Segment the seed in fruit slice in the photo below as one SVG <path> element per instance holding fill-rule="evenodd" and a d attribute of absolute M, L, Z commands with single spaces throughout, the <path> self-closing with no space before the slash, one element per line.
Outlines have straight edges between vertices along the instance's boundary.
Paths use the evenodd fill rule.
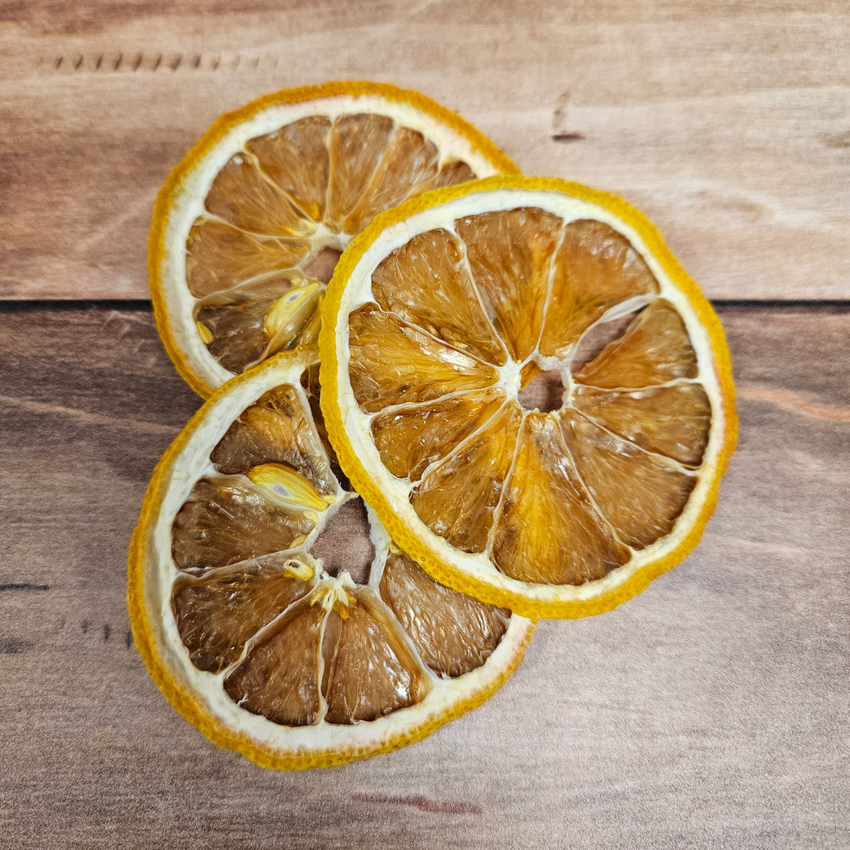
<path fill-rule="evenodd" d="M 517 173 L 517 168 L 484 136 L 453 113 L 418 94 L 387 85 L 358 82 L 341 82 L 280 92 L 262 98 L 219 118 L 170 176 L 157 200 L 149 246 L 149 276 L 159 331 L 178 370 L 201 395 L 207 396 L 225 381 L 278 352 L 313 343 L 318 336 L 321 297 L 341 251 L 377 214 L 426 191 L 500 173 Z M 462 287 L 466 273 L 453 243 L 435 247 L 455 269 Z M 482 337 L 469 340 L 469 346 L 501 346 L 482 323 Z"/>
<path fill-rule="evenodd" d="M 735 442 L 736 422 L 729 355 L 718 318 L 646 219 L 618 198 L 562 181 L 493 176 L 411 200 L 377 217 L 346 253 L 324 301 L 321 334 L 323 402 L 329 436 L 346 474 L 404 548 L 438 581 L 528 616 L 575 617 L 607 610 L 642 590 L 650 580 L 680 561 L 696 544 L 716 501 L 720 479 Z"/>
<path fill-rule="evenodd" d="M 420 738 L 489 697 L 515 669 L 534 628 L 531 621 L 438 584 L 394 544 L 381 524 L 337 474 L 336 459 L 325 442 L 319 403 L 315 349 L 281 353 L 220 389 L 187 426 L 163 458 L 150 485 L 130 555 L 129 600 L 135 639 L 154 679 L 175 707 L 217 744 L 236 749 L 262 765 L 289 768 L 337 764 L 397 748 Z M 476 396 L 482 418 L 500 403 L 486 394 Z M 358 553 L 364 546 L 374 553 L 367 566 Z M 353 521 L 358 505 L 364 516 L 362 528 Z"/>

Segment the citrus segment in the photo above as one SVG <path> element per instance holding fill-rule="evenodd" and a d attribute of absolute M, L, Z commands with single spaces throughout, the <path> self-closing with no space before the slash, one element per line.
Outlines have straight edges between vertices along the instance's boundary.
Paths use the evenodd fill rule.
<path fill-rule="evenodd" d="M 197 315 L 198 330 L 210 350 L 223 366 L 227 368 L 240 369 L 243 364 L 252 362 L 261 356 L 269 343 L 269 339 L 264 327 L 266 315 L 274 303 L 274 299 L 254 301 L 240 296 L 235 301 L 222 305 L 203 305 Z M 287 282 L 281 280 L 282 288 L 288 288 Z"/>
<path fill-rule="evenodd" d="M 372 275 L 372 290 L 380 306 L 443 340 L 488 362 L 501 365 L 505 362 L 505 351 L 479 302 L 458 240 L 446 230 L 436 230 L 417 236 L 383 260 Z"/>
<path fill-rule="evenodd" d="M 197 323 L 198 329 L 208 349 L 222 364 L 239 372 L 248 364 L 295 343 L 307 343 L 309 338 L 315 338 L 315 333 L 311 333 L 312 321 L 322 296 L 322 286 L 296 270 L 281 273 L 227 293 L 216 293 L 198 302 Z"/>
<path fill-rule="evenodd" d="M 562 357 L 571 354 L 581 335 L 610 309 L 639 296 L 658 293 L 659 289 L 657 282 L 643 259 L 624 236 L 609 225 L 595 220 L 578 220 L 567 224 L 555 259 L 551 293 L 546 310 L 546 319 L 539 345 L 539 352 L 545 356 L 556 355 Z"/>
<path fill-rule="evenodd" d="M 381 311 L 373 305 L 366 305 L 350 316 L 351 366 L 352 382 L 357 399 L 366 411 L 377 412 L 391 405 L 434 400 L 453 392 L 483 388 L 495 384 L 499 378 L 498 372 L 491 366 L 471 357 L 392 315 Z"/>
<path fill-rule="evenodd" d="M 274 723 L 295 727 L 312 724 L 316 719 L 320 709 L 320 645 L 325 613 L 321 607 L 313 606 L 306 600 L 291 609 L 250 647 L 245 658 L 228 673 L 224 681 L 224 689 L 230 698 L 242 709 L 262 716 Z"/>
<path fill-rule="evenodd" d="M 464 243 L 472 276 L 512 357 L 521 362 L 532 353 L 539 339 L 551 274 L 551 261 L 563 226 L 559 218 L 540 209 L 522 208 L 513 210 L 486 213 L 461 219 L 454 224 Z"/>
<path fill-rule="evenodd" d="M 247 640 L 295 601 L 310 591 L 313 582 L 301 580 L 285 563 L 277 564 L 269 557 L 263 561 L 216 571 L 200 578 L 186 577 L 175 582 L 172 598 L 172 606 L 181 640 L 188 651 L 192 662 L 198 669 L 218 673 L 238 660 Z"/>
<path fill-rule="evenodd" d="M 252 362 L 295 344 L 308 344 L 316 339 L 318 328 L 317 311 L 322 299 L 324 287 L 317 281 L 306 278 L 297 269 L 280 273 L 224 293 L 216 293 L 199 300 L 196 325 L 199 334 L 210 351 L 222 364 L 239 371 Z"/>
<path fill-rule="evenodd" d="M 427 687 L 416 662 L 404 649 L 400 635 L 394 634 L 392 626 L 385 622 L 370 609 L 367 589 L 353 591 L 344 607 L 330 613 L 330 621 L 339 618 L 337 639 L 329 669 L 327 696 L 328 707 L 327 722 L 337 724 L 348 724 L 360 721 L 371 721 L 418 702 L 424 698 Z"/>
<path fill-rule="evenodd" d="M 533 630 L 533 622 L 439 586 L 411 560 L 403 559 L 376 517 L 369 513 L 369 532 L 352 531 L 350 520 L 359 499 L 335 473 L 335 466 L 322 441 L 315 354 L 308 350 L 281 354 L 224 387 L 203 407 L 159 464 L 148 494 L 130 558 L 130 607 L 136 642 L 158 684 L 179 710 L 216 742 L 236 749 L 263 764 L 286 768 L 336 764 L 397 748 L 418 739 L 487 698 L 513 671 Z M 366 572 L 358 560 L 365 544 L 375 554 Z"/>
<path fill-rule="evenodd" d="M 324 115 L 315 115 L 295 121 L 268 134 L 248 140 L 245 147 L 262 165 L 263 171 L 312 221 L 322 221 L 325 210 L 330 158 L 327 143 L 327 137 L 332 125 L 331 120 Z"/>
<path fill-rule="evenodd" d="M 193 488 L 190 499 L 185 502 L 174 518 L 172 552 L 175 565 L 184 571 L 201 571 L 219 567 L 300 545 L 315 526 L 315 517 L 286 505 L 271 502 L 247 477 L 235 476 L 224 479 L 202 478 Z"/>
<path fill-rule="evenodd" d="M 608 609 L 635 594 L 694 547 L 715 504 L 719 481 L 735 442 L 736 426 L 729 355 L 719 323 L 694 283 L 681 270 L 650 223 L 620 200 L 575 184 L 530 178 L 496 177 L 442 190 L 382 214 L 349 248 L 326 296 L 320 339 L 325 412 L 330 436 L 343 469 L 388 525 L 397 541 L 438 580 L 487 602 L 536 616 L 580 616 Z M 482 329 L 497 335 L 507 355 L 502 361 L 481 347 Z"/>
<path fill-rule="evenodd" d="M 398 128 L 366 191 L 362 192 L 358 205 L 346 219 L 343 230 L 348 233 L 358 233 L 378 213 L 395 205 L 418 187 L 436 177 L 438 170 L 439 152 L 435 144 L 416 131 L 406 128 Z"/>
<path fill-rule="evenodd" d="M 419 185 L 416 190 L 415 194 L 420 194 L 435 189 L 448 187 L 473 180 L 477 177 L 468 164 L 462 161 L 452 161 L 441 166 L 438 173 L 431 179 Z M 500 169 L 508 173 L 516 173 L 516 167 L 509 167 L 503 162 Z"/>
<path fill-rule="evenodd" d="M 320 292 L 281 303 L 290 286 L 262 287 L 271 276 L 298 287 L 297 277 L 322 291 L 343 248 L 379 213 L 427 190 L 517 168 L 484 137 L 453 114 L 419 95 L 384 85 L 351 82 L 287 91 L 265 97 L 219 119 L 173 172 L 158 198 L 150 240 L 149 269 L 158 325 L 172 359 L 194 387 L 206 395 L 226 380 L 278 352 L 316 341 Z"/>
<path fill-rule="evenodd" d="M 651 303 L 630 325 L 622 337 L 609 343 L 596 358 L 582 368 L 575 376 L 578 382 L 602 388 L 640 388 L 667 383 L 679 379 L 692 379 L 698 376 L 697 357 L 682 318 L 669 301 L 659 298 Z"/>
<path fill-rule="evenodd" d="M 281 240 L 245 233 L 224 222 L 202 217 L 192 227 L 186 244 L 186 280 L 191 295 L 200 298 L 232 290 L 247 289 L 246 284 L 293 267 L 306 257 L 311 244 L 304 240 Z M 237 300 L 220 295 L 219 300 L 224 302 Z"/>
<path fill-rule="evenodd" d="M 711 404 L 705 391 L 698 383 L 662 387 L 651 387 L 639 390 L 608 391 L 580 386 L 575 387 L 572 398 L 576 409 L 611 432 L 648 451 L 664 455 L 692 467 L 698 466 L 702 460 L 709 437 L 711 422 Z"/>
<path fill-rule="evenodd" d="M 254 158 L 247 153 L 234 155 L 215 178 L 205 200 L 205 206 L 207 211 L 239 229 L 253 233 L 274 237 L 305 237 L 315 232 L 316 225 L 296 208 L 285 194 L 263 174 Z"/>
<path fill-rule="evenodd" d="M 381 593 L 412 640 L 425 663 L 440 676 L 452 678 L 465 674 L 481 666 L 498 645 L 508 627 L 510 614 L 506 610 L 490 606 L 441 585 L 423 571 L 405 554 L 392 554 L 388 557 L 381 582 Z"/>
<path fill-rule="evenodd" d="M 219 472 L 227 474 L 248 473 L 251 468 L 270 463 L 287 464 L 309 480 L 322 495 L 336 491 L 336 483 L 322 449 L 322 444 L 311 427 L 311 419 L 304 410 L 297 389 L 291 385 L 282 385 L 271 390 L 244 411 L 230 426 L 211 454 L 211 460 Z"/>
<path fill-rule="evenodd" d="M 329 144 L 331 168 L 329 182 L 329 206 L 326 217 L 327 225 L 336 231 L 345 230 L 346 219 L 365 193 L 372 177 L 383 157 L 394 130 L 394 123 L 391 118 L 381 115 L 355 114 L 340 117 L 335 121 L 330 133 Z"/>
<path fill-rule="evenodd" d="M 628 561 L 630 552 L 615 537 L 610 527 L 601 519 L 579 483 L 573 463 L 562 447 L 557 423 L 550 416 L 530 413 L 525 420 L 512 473 L 507 486 L 492 546 L 493 563 L 506 575 L 525 582 L 552 584 L 580 584 L 601 578 Z"/>
<path fill-rule="evenodd" d="M 372 423 L 372 431 L 376 445 L 387 468 L 398 477 L 417 481 L 428 466 L 443 458 L 448 451 L 486 423 L 501 407 L 505 399 L 504 394 L 493 389 L 428 403 L 403 406 L 376 416 Z"/>
<path fill-rule="evenodd" d="M 571 454 L 580 477 L 602 516 L 610 523 L 622 541 L 635 548 L 644 548 L 671 532 L 696 483 L 696 478 L 666 459 L 650 454 L 632 443 L 618 438 L 571 410 L 560 412 L 560 426 L 564 441 Z"/>
<path fill-rule="evenodd" d="M 480 552 L 484 551 L 505 480 L 510 470 L 522 417 L 518 403 L 508 403 L 493 418 L 426 474 L 410 495 L 410 501 L 421 520 L 434 532 L 465 552 Z"/>

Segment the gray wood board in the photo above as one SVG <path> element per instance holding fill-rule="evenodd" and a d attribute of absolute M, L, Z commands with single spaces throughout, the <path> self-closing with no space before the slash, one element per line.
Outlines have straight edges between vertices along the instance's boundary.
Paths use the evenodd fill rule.
<path fill-rule="evenodd" d="M 594 3 L 535 0 L 453 3 L 446 0 L 362 0 L 342 4 L 333 0 L 131 2 L 31 0 L 0 5 L 0 299 L 146 298 L 145 253 L 153 199 L 168 173 L 217 116 L 271 91 L 335 79 L 373 79 L 419 90 L 457 111 L 491 137 L 528 174 L 560 176 L 621 194 L 655 220 L 684 265 L 712 298 L 833 299 L 850 297 L 846 269 L 850 263 L 850 50 L 850 11 L 845 0 L 730 2 L 707 0 L 606 0 Z"/>
<path fill-rule="evenodd" d="M 733 353 L 740 397 L 741 439 L 703 542 L 691 557 L 631 602 L 604 616 L 573 622 L 543 622 L 517 674 L 486 705 L 410 748 L 342 768 L 286 774 L 261 770 L 234 753 L 217 749 L 173 710 L 158 692 L 131 642 L 125 603 L 125 555 L 148 477 L 163 450 L 200 402 L 172 370 L 146 309 L 7 306 L 0 310 L 0 552 L 0 848 L 20 848 L 501 848 L 624 847 L 845 848 L 850 846 L 850 767 L 848 714 L 850 623 L 847 577 L 850 383 L 847 361 L 850 311 L 840 307 L 721 308 Z"/>

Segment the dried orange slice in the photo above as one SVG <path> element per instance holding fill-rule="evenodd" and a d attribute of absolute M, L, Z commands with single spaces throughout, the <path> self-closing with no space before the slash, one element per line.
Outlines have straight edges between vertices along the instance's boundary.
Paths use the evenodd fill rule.
<path fill-rule="evenodd" d="M 518 173 L 518 169 L 488 139 L 456 115 L 419 94 L 391 86 L 361 82 L 341 82 L 284 91 L 258 99 L 239 110 L 220 117 L 171 174 L 157 199 L 149 244 L 149 278 L 158 328 L 171 358 L 188 383 L 205 398 L 229 378 L 279 351 L 314 342 L 318 331 L 318 309 L 338 255 L 376 214 L 427 190 L 500 173 Z"/>
<path fill-rule="evenodd" d="M 152 676 L 171 703 L 216 744 L 237 750 L 264 767 L 297 768 L 338 764 L 395 749 L 417 740 L 490 697 L 516 668 L 533 630 L 533 622 L 439 585 L 395 546 L 374 514 L 358 537 L 352 521 L 363 504 L 339 472 L 321 420 L 315 348 L 279 354 L 219 390 L 182 431 L 155 470 L 131 548 L 128 597 L 134 637 Z"/>
<path fill-rule="evenodd" d="M 489 603 L 506 606 L 526 616 L 575 617 L 607 610 L 638 592 L 695 546 L 714 506 L 720 479 L 735 441 L 736 428 L 730 360 L 720 324 L 710 306 L 667 249 L 657 231 L 641 214 L 616 197 L 559 180 L 496 177 L 434 192 L 385 213 L 351 244 L 336 271 L 324 305 L 320 341 L 326 422 L 343 469 L 398 542 L 437 580 Z"/>

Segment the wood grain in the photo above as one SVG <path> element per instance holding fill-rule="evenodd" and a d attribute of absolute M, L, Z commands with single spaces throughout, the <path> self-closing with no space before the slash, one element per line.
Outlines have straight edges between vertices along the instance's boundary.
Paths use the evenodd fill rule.
<path fill-rule="evenodd" d="M 368 78 L 416 88 L 463 114 L 502 146 L 527 173 L 562 176 L 622 194 L 656 221 L 683 263 L 713 299 L 840 299 L 850 296 L 846 270 L 850 261 L 850 51 L 850 13 L 844 0 L 735 2 L 656 0 L 548 3 L 543 0 L 456 3 L 449 0 L 361 0 L 357 3 L 245 0 L 234 2 L 112 2 L 60 3 L 40 0 L 0 4 L 0 299 L 146 298 L 145 245 L 153 199 L 165 176 L 217 115 L 271 90 L 341 78 Z"/>
<path fill-rule="evenodd" d="M 410 748 L 343 768 L 294 774 L 269 773 L 205 741 L 158 693 L 131 643 L 125 605 L 125 557 L 146 482 L 161 453 L 199 403 L 166 360 L 147 309 L 10 306 L 0 308 L 0 469 L 0 754 L 0 848 L 375 848 L 726 848 L 845 848 L 850 845 L 850 760 L 847 705 L 850 692 L 850 608 L 847 585 L 850 376 L 845 366 L 850 310 L 839 308 L 722 308 L 738 379 L 742 430 L 717 509 L 701 545 L 686 562 L 617 611 L 584 621 L 542 624 L 517 675 L 485 706 Z"/>

